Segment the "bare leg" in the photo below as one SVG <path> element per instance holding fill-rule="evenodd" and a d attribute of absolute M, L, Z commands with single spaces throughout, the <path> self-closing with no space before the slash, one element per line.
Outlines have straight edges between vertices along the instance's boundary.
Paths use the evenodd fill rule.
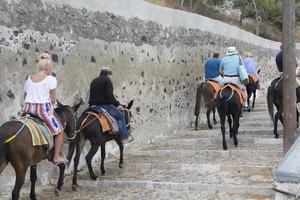
<path fill-rule="evenodd" d="M 56 160 L 62 158 L 61 154 L 60 156 L 63 140 L 63 136 L 64 138 L 63 132 L 59 133 L 59 134 L 55 136 L 55 145 L 54 160 Z"/>

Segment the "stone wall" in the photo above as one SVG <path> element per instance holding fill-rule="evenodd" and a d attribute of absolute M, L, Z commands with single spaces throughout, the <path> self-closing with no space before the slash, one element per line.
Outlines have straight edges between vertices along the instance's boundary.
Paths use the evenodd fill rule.
<path fill-rule="evenodd" d="M 90 1 L 88 5 L 81 0 L 55 1 L 32 1 L 28 0 L 16 1 L 0 0 L 0 48 L 1 72 L 0 76 L 2 83 L 0 87 L 0 122 L 16 117 L 23 104 L 23 87 L 26 77 L 36 71 L 35 64 L 36 55 L 42 52 L 47 52 L 51 55 L 54 62 L 54 71 L 58 80 L 57 98 L 65 104 L 72 104 L 82 97 L 85 103 L 81 110 L 87 107 L 89 83 L 99 74 L 100 65 L 112 65 L 113 73 L 112 78 L 116 94 L 121 102 L 125 103 L 135 98 L 133 110 L 134 117 L 133 121 L 135 142 L 127 148 L 146 143 L 163 134 L 172 132 L 175 128 L 190 127 L 193 120 L 193 114 L 196 86 L 203 78 L 203 63 L 211 56 L 213 51 L 219 51 L 223 57 L 227 46 L 236 46 L 240 52 L 248 50 L 252 51 L 262 71 L 263 83 L 267 84 L 275 74 L 274 57 L 278 50 L 278 44 L 255 36 L 231 26 L 193 14 L 159 7 L 139 0 L 126 1 L 104 0 L 100 2 Z M 48 164 L 44 162 L 40 172 L 44 178 L 40 179 L 43 183 L 49 183 L 48 174 L 43 168 Z M 108 143 L 108 153 L 116 151 L 115 144 Z M 12 172 L 7 168 L 0 180 L 7 178 Z M 189 22 L 185 23 L 184 19 L 193 19 L 195 23 Z M 11 186 L 13 179 L 5 183 Z M 161 12 L 161 16 L 152 14 Z M 218 34 L 215 29 L 222 30 Z M 138 116 L 137 112 L 143 113 Z"/>

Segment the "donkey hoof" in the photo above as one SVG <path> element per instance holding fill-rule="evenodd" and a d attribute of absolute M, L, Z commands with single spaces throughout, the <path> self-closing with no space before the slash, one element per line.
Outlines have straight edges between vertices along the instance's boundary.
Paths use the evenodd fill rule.
<path fill-rule="evenodd" d="M 213 126 L 209 125 L 208 127 L 209 129 L 213 129 Z"/>
<path fill-rule="evenodd" d="M 227 146 L 223 146 L 223 150 L 227 150 Z"/>
<path fill-rule="evenodd" d="M 277 134 L 276 133 L 274 137 L 276 138 L 279 138 L 279 135 Z"/>
<path fill-rule="evenodd" d="M 106 171 L 105 170 L 101 170 L 101 175 L 105 175 Z"/>
<path fill-rule="evenodd" d="M 57 188 L 56 188 L 54 192 L 55 196 L 58 196 L 56 197 L 60 196 L 61 191 Z"/>
<path fill-rule="evenodd" d="M 75 184 L 71 184 L 73 185 L 71 187 L 73 191 L 77 191 L 77 186 L 79 185 Z"/>
<path fill-rule="evenodd" d="M 35 195 L 30 195 L 30 199 L 33 200 L 37 200 Z"/>
<path fill-rule="evenodd" d="M 238 147 L 238 143 L 234 143 L 234 146 L 237 147 Z"/>
<path fill-rule="evenodd" d="M 121 168 L 123 168 L 123 163 L 119 163 L 119 168 L 123 169 Z"/>
<path fill-rule="evenodd" d="M 95 175 L 91 175 L 90 178 L 93 180 L 95 180 L 99 177 Z"/>

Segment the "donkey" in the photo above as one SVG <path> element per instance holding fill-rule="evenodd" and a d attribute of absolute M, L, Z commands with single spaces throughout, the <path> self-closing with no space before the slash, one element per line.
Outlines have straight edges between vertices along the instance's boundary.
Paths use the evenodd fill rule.
<path fill-rule="evenodd" d="M 281 77 L 278 77 L 273 80 L 268 88 L 267 95 L 267 101 L 269 114 L 272 120 L 274 126 L 273 133 L 275 138 L 279 138 L 278 132 L 277 129 L 278 124 L 278 120 L 280 120 L 283 125 L 283 81 Z M 300 87 L 296 87 L 296 103 L 300 102 Z M 299 124 L 299 113 L 297 108 L 296 107 L 297 128 Z M 273 104 L 277 109 L 277 111 L 274 117 L 274 109 Z"/>
<path fill-rule="evenodd" d="M 223 145 L 223 150 L 227 150 L 227 146 L 225 136 L 225 126 L 226 114 L 228 118 L 228 124 L 230 125 L 233 119 L 232 129 L 230 126 L 230 137 L 233 137 L 235 147 L 239 146 L 238 145 L 238 141 L 236 135 L 238 134 L 239 122 L 242 110 L 242 106 L 239 95 L 232 89 L 226 85 L 225 85 L 218 94 L 216 101 L 217 108 L 219 115 L 220 119 Z"/>
<path fill-rule="evenodd" d="M 90 116 L 84 111 L 80 117 L 79 117 L 77 122 L 78 126 L 77 127 L 78 133 L 76 137 L 75 141 L 71 142 L 67 158 L 71 160 L 76 146 L 76 153 L 74 159 L 74 168 L 72 188 L 75 191 L 78 185 L 77 182 L 77 170 L 81 153 L 87 139 L 90 141 L 91 147 L 88 153 L 85 157 L 91 179 L 95 180 L 98 178 L 95 174 L 93 170 L 91 162 L 93 157 L 98 150 L 99 146 L 101 146 L 101 167 L 100 165 L 101 174 L 104 175 L 105 173 L 104 163 L 105 155 L 105 143 L 112 140 L 116 142 L 119 147 L 120 152 L 119 167 L 123 169 L 123 151 L 124 147 L 118 134 L 112 134 L 105 132 L 103 134 L 102 130 L 101 125 L 95 116 Z M 125 113 L 125 117 L 127 125 L 128 131 L 130 128 L 129 124 L 131 116 L 131 112 L 129 110 L 133 104 L 133 100 L 129 102 L 129 103 L 126 107 Z M 83 121 L 85 120 L 83 128 L 80 127 Z"/>
<path fill-rule="evenodd" d="M 251 111 L 250 104 L 250 99 L 253 93 L 253 97 L 252 108 L 253 109 L 255 105 L 256 93 L 256 92 L 258 88 L 259 82 L 254 82 L 253 78 L 249 75 L 249 82 L 246 86 L 247 93 L 248 95 L 247 102 L 249 106 L 248 107 L 247 111 L 249 112 Z M 261 70 L 260 68 L 257 73 L 259 74 Z"/>
<path fill-rule="evenodd" d="M 206 82 L 202 82 L 197 88 L 196 99 L 194 114 L 196 117 L 195 124 L 195 128 L 197 131 L 198 127 L 198 120 L 200 112 L 200 109 L 203 103 L 203 99 L 204 101 L 204 103 L 207 109 L 206 113 L 207 121 L 207 122 L 209 129 L 212 129 L 214 127 L 211 125 L 210 118 L 210 113 L 213 112 L 213 120 L 216 125 L 217 121 L 215 117 L 215 113 L 216 111 L 213 102 L 215 92 L 214 88 L 210 84 L 205 81 Z"/>
<path fill-rule="evenodd" d="M 0 174 L 6 166 L 10 163 L 15 171 L 16 177 L 15 184 L 14 188 L 12 192 L 12 199 L 15 200 L 19 199 L 20 191 L 24 182 L 27 169 L 30 167 L 30 173 L 31 189 L 30 196 L 31 200 L 36 200 L 35 188 L 35 184 L 37 179 L 36 169 L 37 165 L 41 160 L 47 159 L 52 162 L 54 154 L 54 147 L 49 152 L 47 145 L 37 146 L 33 146 L 31 136 L 30 130 L 22 122 L 18 121 L 6 121 L 0 128 Z M 55 112 L 58 116 L 61 123 L 64 124 L 64 130 L 66 134 L 67 138 L 72 138 L 72 134 L 74 134 L 76 127 L 76 122 L 74 114 L 82 103 L 82 100 L 80 103 L 72 107 L 67 105 L 63 105 L 58 102 L 58 106 L 59 107 L 55 108 Z M 59 177 L 55 191 L 56 196 L 60 195 L 61 188 L 63 184 L 65 165 L 63 163 L 58 165 L 60 172 Z"/>

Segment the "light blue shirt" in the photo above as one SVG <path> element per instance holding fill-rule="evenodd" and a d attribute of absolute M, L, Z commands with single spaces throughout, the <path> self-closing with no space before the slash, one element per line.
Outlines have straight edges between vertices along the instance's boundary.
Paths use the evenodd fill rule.
<path fill-rule="evenodd" d="M 235 54 L 233 55 L 229 55 L 223 58 L 221 62 L 220 67 L 222 69 L 224 69 L 224 76 L 239 76 L 239 69 L 240 63 L 239 56 Z"/>
<path fill-rule="evenodd" d="M 246 70 L 249 75 L 257 75 L 257 72 L 254 60 L 252 57 L 246 57 L 248 58 L 244 59 L 244 65 Z"/>

